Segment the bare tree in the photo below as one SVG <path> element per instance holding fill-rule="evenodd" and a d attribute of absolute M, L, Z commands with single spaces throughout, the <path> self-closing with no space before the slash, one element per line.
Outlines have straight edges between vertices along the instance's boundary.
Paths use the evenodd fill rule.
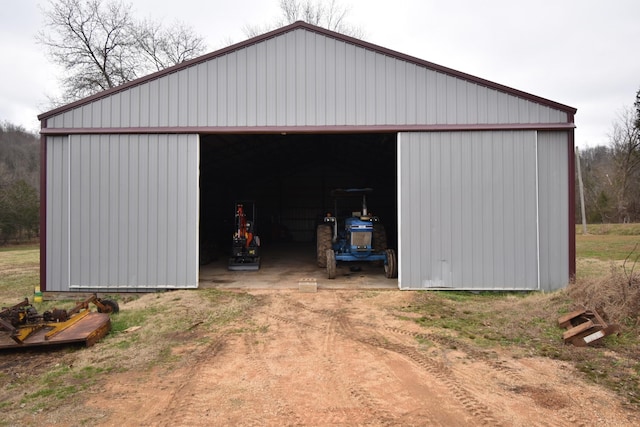
<path fill-rule="evenodd" d="M 349 12 L 348 8 L 341 6 L 337 0 L 317 0 L 313 2 L 310 0 L 279 0 L 281 16 L 276 19 L 272 25 L 254 26 L 249 26 L 245 27 L 244 31 L 247 36 L 252 37 L 266 32 L 273 29 L 299 21 L 302 21 L 353 37 L 358 38 L 364 38 L 364 31 L 359 27 L 349 24 L 346 19 Z"/>
<path fill-rule="evenodd" d="M 614 175 L 613 180 L 617 214 L 617 218 L 619 222 L 628 222 L 630 218 L 629 208 L 631 203 L 636 203 L 635 196 L 638 192 L 638 185 L 640 182 L 640 130 L 635 124 L 637 118 L 635 111 L 630 108 L 625 108 L 620 115 L 618 122 L 614 123 L 612 133 L 610 136 L 610 143 L 613 157 Z"/>
<path fill-rule="evenodd" d="M 598 146 L 585 148 L 581 153 L 580 159 L 583 176 L 585 191 L 585 204 L 588 223 L 598 223 L 609 222 L 613 219 L 611 213 L 612 209 L 609 195 L 613 187 L 612 183 L 609 177 L 612 173 L 611 164 L 611 150 L 605 146 Z M 576 200 L 576 206 L 580 201 Z"/>
<path fill-rule="evenodd" d="M 161 25 L 150 22 L 138 23 L 131 14 L 131 5 L 119 0 L 49 0 L 48 8 L 42 10 L 47 30 L 38 33 L 37 40 L 46 47 L 53 62 L 61 66 L 65 72 L 62 82 L 64 90 L 63 101 L 68 102 L 126 83 L 151 71 L 155 71 L 181 62 L 201 54 L 205 48 L 203 39 L 183 24 L 176 24 L 175 28 L 163 29 Z"/>
<path fill-rule="evenodd" d="M 640 130 L 637 126 L 638 114 L 636 102 L 636 109 L 627 107 L 621 111 L 617 119 L 612 125 L 612 130 L 609 136 L 609 146 L 600 146 L 589 148 L 583 151 L 581 159 L 586 196 L 587 215 L 589 222 L 636 222 L 640 220 Z"/>
<path fill-rule="evenodd" d="M 112 2 L 106 5 L 100 0 L 60 0 L 50 2 L 50 9 L 43 12 L 49 32 L 40 32 L 37 40 L 48 48 L 48 53 L 53 61 L 64 69 L 66 73 L 63 79 L 64 96 L 66 102 L 89 95 L 97 91 L 108 89 L 136 78 L 135 43 L 129 30 L 133 24 L 129 7 L 120 2 Z"/>
<path fill-rule="evenodd" d="M 142 55 L 146 60 L 147 65 L 152 67 L 151 71 L 158 71 L 183 62 L 198 56 L 203 52 L 206 46 L 204 39 L 194 32 L 192 28 L 181 22 L 175 22 L 172 27 L 164 28 L 159 23 L 148 20 L 144 21 L 134 28 L 135 36 L 137 43 L 137 47 Z"/>

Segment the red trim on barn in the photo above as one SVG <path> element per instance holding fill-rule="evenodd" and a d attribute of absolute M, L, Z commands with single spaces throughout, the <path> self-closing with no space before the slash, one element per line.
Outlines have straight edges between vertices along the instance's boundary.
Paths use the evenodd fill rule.
<path fill-rule="evenodd" d="M 576 274 L 576 244 L 575 221 L 576 208 L 575 203 L 575 132 L 573 129 L 569 131 L 568 146 L 568 178 L 569 182 L 568 189 L 568 202 L 569 240 L 569 280 L 574 281 Z M 569 119 L 573 121 L 573 115 Z"/>
<path fill-rule="evenodd" d="M 40 210 L 39 227 L 40 249 L 40 291 L 47 291 L 46 272 L 46 267 L 47 255 L 46 251 L 47 241 L 46 213 L 47 207 L 47 181 L 46 177 L 47 173 L 47 151 L 46 138 L 45 134 L 41 133 L 40 140 Z M 46 118 L 41 121 L 41 128 L 46 129 Z"/>
<path fill-rule="evenodd" d="M 401 132 L 432 132 L 488 130 L 566 130 L 575 128 L 574 123 L 552 123 L 548 124 L 479 124 L 457 125 L 390 125 L 356 126 L 264 126 L 242 127 L 142 127 L 108 128 L 42 128 L 41 135 L 98 134 L 275 134 L 279 133 L 304 134 L 333 133 L 378 133 Z"/>

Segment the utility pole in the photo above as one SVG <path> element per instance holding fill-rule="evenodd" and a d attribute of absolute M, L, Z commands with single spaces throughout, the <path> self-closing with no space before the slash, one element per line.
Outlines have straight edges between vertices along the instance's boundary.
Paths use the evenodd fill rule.
<path fill-rule="evenodd" d="M 584 190 L 581 169 L 581 165 L 579 151 L 578 147 L 576 147 L 575 152 L 575 159 L 577 167 L 578 178 L 579 184 L 580 202 L 581 206 L 581 214 L 582 222 L 583 234 L 587 235 L 587 227 L 585 209 L 584 194 Z"/>

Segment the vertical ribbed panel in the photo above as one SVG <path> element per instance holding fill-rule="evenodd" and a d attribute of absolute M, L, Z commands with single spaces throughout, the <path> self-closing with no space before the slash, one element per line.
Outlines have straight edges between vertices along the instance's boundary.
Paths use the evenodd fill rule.
<path fill-rule="evenodd" d="M 567 113 L 432 70 L 423 66 L 300 28 L 152 80 L 48 119 L 48 127 L 170 127 L 200 126 L 223 127 L 254 126 L 309 126 L 390 125 L 567 123 Z"/>
<path fill-rule="evenodd" d="M 46 207 L 47 211 L 46 226 L 47 230 L 46 249 L 47 254 L 46 263 L 47 291 L 63 291 L 68 290 L 69 282 L 69 204 L 69 137 L 47 137 L 47 185 L 46 189 L 47 199 Z"/>
<path fill-rule="evenodd" d="M 538 141 L 539 195 L 540 229 L 540 266 L 541 286 L 542 290 L 554 290 L 562 288 L 568 284 L 569 272 L 569 225 L 568 221 L 569 195 L 567 174 L 568 154 L 568 136 L 566 132 L 538 132 Z"/>
<path fill-rule="evenodd" d="M 198 286 L 198 198 L 199 144 L 197 135 L 75 135 L 68 138 L 48 138 L 48 145 L 47 262 L 48 290 L 131 290 L 151 288 L 194 288 Z"/>
<path fill-rule="evenodd" d="M 538 289 L 537 261 L 536 186 L 536 133 L 532 131 L 506 132 L 466 132 L 400 133 L 398 142 L 399 228 L 400 285 L 404 289 L 437 288 L 472 289 Z M 567 262 L 566 257 L 554 262 Z"/>

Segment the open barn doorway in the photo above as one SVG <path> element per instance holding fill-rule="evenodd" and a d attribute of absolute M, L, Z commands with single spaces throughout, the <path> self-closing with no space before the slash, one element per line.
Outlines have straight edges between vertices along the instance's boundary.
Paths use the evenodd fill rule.
<path fill-rule="evenodd" d="M 325 214 L 334 208 L 330 190 L 337 188 L 373 188 L 367 202 L 370 211 L 383 220 L 387 230 L 389 246 L 397 244 L 397 137 L 395 133 L 353 133 L 349 134 L 288 134 L 232 135 L 222 134 L 200 135 L 200 234 L 201 278 L 225 270 L 229 255 L 235 226 L 235 206 L 237 201 L 252 201 L 256 207 L 255 228 L 261 242 L 261 270 L 296 271 L 297 275 L 318 272 L 315 250 L 316 228 Z M 357 206 L 348 207 L 343 209 L 359 210 Z"/>

